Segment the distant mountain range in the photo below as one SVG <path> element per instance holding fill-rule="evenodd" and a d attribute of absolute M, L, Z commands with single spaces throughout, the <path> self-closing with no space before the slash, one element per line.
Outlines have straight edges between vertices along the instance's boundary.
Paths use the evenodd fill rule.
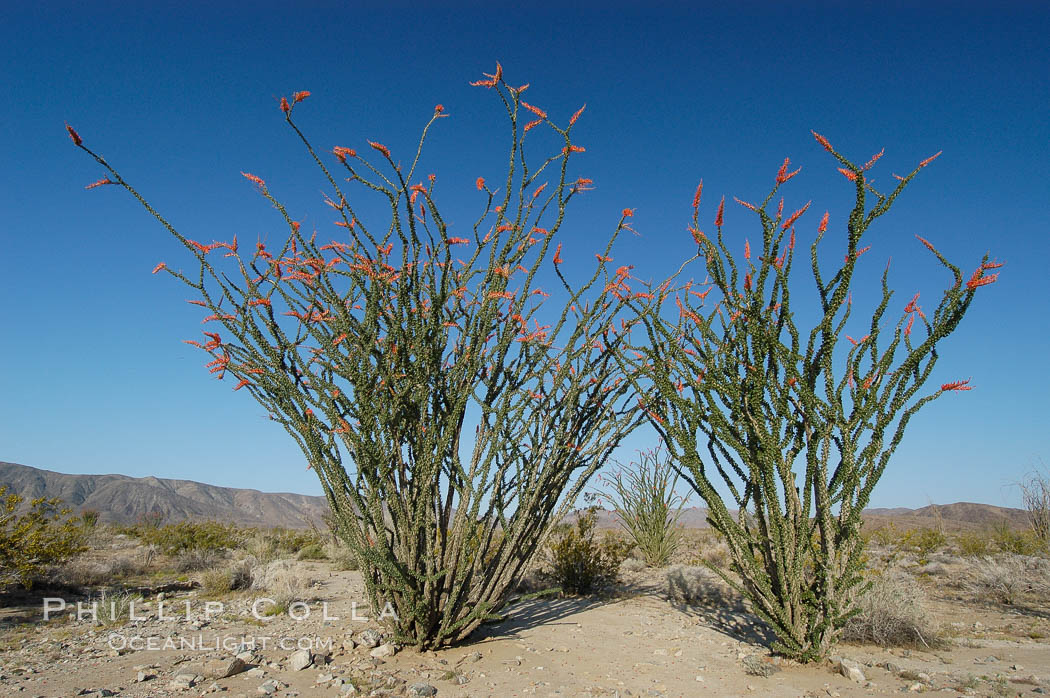
<path fill-rule="evenodd" d="M 303 528 L 313 524 L 322 525 L 322 517 L 329 509 L 324 497 L 285 493 L 266 493 L 255 490 L 220 487 L 191 481 L 150 477 L 138 478 L 122 475 L 87 475 L 65 474 L 0 461 L 0 485 L 28 500 L 39 497 L 58 497 L 75 512 L 97 510 L 103 523 L 133 523 L 145 515 L 159 511 L 167 522 L 213 519 L 245 526 Z M 901 528 L 919 528 L 940 525 L 950 529 L 981 529 L 1002 525 L 1014 527 L 1027 525 L 1026 511 L 975 503 L 960 502 L 946 505 L 931 505 L 918 509 L 896 508 L 892 509 L 878 508 L 864 511 L 866 523 L 876 526 L 892 523 Z M 707 528 L 706 508 L 690 507 L 683 511 L 680 522 L 685 528 Z M 617 528 L 618 524 L 614 512 L 600 511 L 598 528 Z"/>
<path fill-rule="evenodd" d="M 166 522 L 213 519 L 244 526 L 304 528 L 311 524 L 322 525 L 322 515 L 329 510 L 325 497 L 285 493 L 266 493 L 255 490 L 220 487 L 186 480 L 163 479 L 154 477 L 136 478 L 123 475 L 84 475 L 59 473 L 0 461 L 0 486 L 7 486 L 8 491 L 22 495 L 27 500 L 39 497 L 58 497 L 75 512 L 94 510 L 99 512 L 101 521 L 109 523 L 133 523 L 146 514 L 160 512 Z"/>
<path fill-rule="evenodd" d="M 898 508 L 874 508 L 865 510 L 863 516 L 866 526 L 876 528 L 891 524 L 901 529 L 942 527 L 950 531 L 987 529 L 1002 526 L 1013 528 L 1028 526 L 1027 513 L 1023 510 L 976 503 L 960 502 L 946 505 L 930 505 L 918 509 Z M 685 529 L 708 528 L 706 507 L 690 507 L 683 510 L 679 521 Z M 603 529 L 619 528 L 616 514 L 610 511 L 600 511 L 597 527 Z"/>

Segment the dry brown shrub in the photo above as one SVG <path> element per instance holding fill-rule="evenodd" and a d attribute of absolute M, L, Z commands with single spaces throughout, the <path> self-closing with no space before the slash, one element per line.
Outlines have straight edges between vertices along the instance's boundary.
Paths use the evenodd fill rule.
<path fill-rule="evenodd" d="M 860 612 L 847 622 L 841 639 L 854 642 L 873 643 L 882 646 L 930 646 L 938 642 L 938 630 L 932 617 L 925 606 L 926 595 L 915 579 L 901 572 L 889 572 L 875 577 L 870 588 L 859 598 L 857 606 Z"/>

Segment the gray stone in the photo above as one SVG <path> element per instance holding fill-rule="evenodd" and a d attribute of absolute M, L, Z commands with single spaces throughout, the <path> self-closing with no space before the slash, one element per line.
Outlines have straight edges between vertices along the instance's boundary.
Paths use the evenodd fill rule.
<path fill-rule="evenodd" d="M 174 689 L 186 689 L 194 687 L 198 681 L 198 675 L 191 673 L 180 673 L 175 675 L 170 684 L 170 687 Z"/>
<path fill-rule="evenodd" d="M 836 669 L 840 674 L 854 682 L 863 684 L 867 680 L 858 663 L 850 659 L 840 658 L 835 665 Z"/>
<path fill-rule="evenodd" d="M 389 643 L 386 643 L 377 647 L 370 652 L 370 656 L 374 658 L 383 658 L 392 656 L 397 653 L 397 648 L 393 645 Z"/>
<path fill-rule="evenodd" d="M 311 654 L 308 650 L 304 649 L 295 652 L 289 656 L 288 665 L 289 669 L 293 671 L 300 671 L 310 667 L 313 663 L 313 658 Z"/>
<path fill-rule="evenodd" d="M 370 649 L 377 647 L 380 643 L 382 639 L 382 635 L 378 630 L 372 629 L 367 629 L 360 634 L 358 640 L 360 645 L 364 646 L 365 648 Z"/>
<path fill-rule="evenodd" d="M 226 678 L 247 671 L 248 667 L 247 663 L 243 660 L 234 656 L 233 658 L 223 658 L 211 659 L 205 662 L 200 673 L 207 678 L 218 679 Z"/>
<path fill-rule="evenodd" d="M 409 685 L 407 691 L 407 696 L 419 696 L 428 697 L 437 695 L 437 689 L 432 685 L 420 682 L 421 683 L 414 683 Z"/>
<path fill-rule="evenodd" d="M 267 696 L 276 694 L 280 690 L 286 687 L 286 685 L 275 679 L 270 679 L 257 687 L 256 692 L 261 695 Z"/>

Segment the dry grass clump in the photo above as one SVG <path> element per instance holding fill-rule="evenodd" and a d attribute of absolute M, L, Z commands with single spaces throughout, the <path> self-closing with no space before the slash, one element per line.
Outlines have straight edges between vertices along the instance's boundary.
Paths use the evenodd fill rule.
<path fill-rule="evenodd" d="M 201 578 L 202 587 L 205 593 L 216 595 L 221 595 L 234 591 L 252 588 L 252 568 L 255 561 L 251 559 L 245 559 L 233 563 L 225 567 L 206 571 Z"/>
<path fill-rule="evenodd" d="M 344 571 L 357 570 L 359 567 L 359 563 L 346 546 L 336 541 L 328 541 L 325 545 L 324 551 L 327 558 L 332 564 L 333 569 L 337 571 Z"/>
<path fill-rule="evenodd" d="M 870 588 L 859 598 L 857 606 L 860 612 L 849 620 L 843 630 L 842 639 L 849 641 L 872 643 L 882 646 L 930 646 L 937 641 L 938 633 L 936 625 L 925 606 L 926 596 L 919 584 L 912 577 L 900 572 L 889 572 L 875 577 Z"/>
<path fill-rule="evenodd" d="M 313 584 L 313 579 L 307 575 L 301 567 L 288 560 L 279 560 L 256 565 L 251 570 L 251 590 L 265 592 L 270 599 L 274 601 L 274 605 L 264 607 L 264 614 L 275 615 L 286 612 L 293 603 L 312 600 L 310 589 Z"/>
<path fill-rule="evenodd" d="M 61 584 L 77 587 L 90 587 L 112 585 L 142 574 L 146 571 L 140 562 L 127 555 L 121 555 L 110 559 L 91 559 L 83 558 L 75 559 L 54 567 L 49 577 L 50 580 Z"/>
<path fill-rule="evenodd" d="M 727 585 L 718 575 L 706 567 L 675 565 L 668 570 L 666 577 L 668 599 L 674 603 L 686 604 L 705 603 L 723 603 L 727 601 L 728 595 Z"/>
<path fill-rule="evenodd" d="M 223 557 L 218 551 L 196 548 L 183 550 L 174 557 L 174 569 L 178 572 L 182 573 L 213 569 L 221 563 Z"/>
<path fill-rule="evenodd" d="M 1050 561 L 1044 559 L 1027 557 L 1016 555 L 1001 555 L 994 558 L 985 558 L 975 561 L 973 575 L 969 587 L 977 596 L 979 600 L 990 600 L 1007 605 L 1016 604 L 1024 594 L 1032 594 L 1044 601 L 1050 599 Z"/>
<path fill-rule="evenodd" d="M 323 559 L 315 556 L 322 551 L 324 543 L 318 531 L 314 530 L 299 530 L 275 528 L 266 530 L 255 530 L 245 537 L 242 546 L 247 553 L 262 563 L 268 562 L 284 558 L 294 558 L 305 552 L 306 556 L 301 559 Z"/>
<path fill-rule="evenodd" d="M 142 601 L 142 596 L 125 590 L 114 592 L 103 590 L 99 595 L 84 605 L 95 610 L 94 617 L 86 615 L 84 620 L 90 620 L 98 625 L 121 625 L 129 621 L 133 605 Z"/>
<path fill-rule="evenodd" d="M 628 558 L 620 564 L 620 572 L 635 573 L 645 570 L 648 566 L 645 561 L 635 558 Z"/>

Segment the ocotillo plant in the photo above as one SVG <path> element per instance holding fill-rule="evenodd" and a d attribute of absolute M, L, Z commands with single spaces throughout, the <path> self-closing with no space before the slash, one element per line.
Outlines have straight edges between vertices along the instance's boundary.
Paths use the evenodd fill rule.
<path fill-rule="evenodd" d="M 497 617 L 518 577 L 549 531 L 636 420 L 614 352 L 625 336 L 617 316 L 629 299 L 629 267 L 611 271 L 610 249 L 631 212 L 623 212 L 589 279 L 574 286 L 562 273 L 561 243 L 556 242 L 570 200 L 590 186 L 590 179 L 569 177 L 570 161 L 584 149 L 570 139 L 582 107 L 563 128 L 521 98 L 527 86 L 510 87 L 500 69 L 474 84 L 497 93 L 509 120 L 509 164 L 498 188 L 476 181 L 481 211 L 471 229 L 452 231 L 436 205 L 437 176 L 418 176 L 427 133 L 447 112 L 437 105 L 405 167 L 382 143 L 368 143 L 380 159 L 373 165 L 351 147 L 335 146 L 330 161 L 314 148 L 292 117 L 307 91 L 280 102 L 286 120 L 327 180 L 336 233 L 307 232 L 260 176 L 244 175 L 276 210 L 290 234 L 281 248 L 272 252 L 261 242 L 246 252 L 236 241 L 203 244 L 180 234 L 71 129 L 70 136 L 109 172 L 103 181 L 125 187 L 195 256 L 200 271 L 191 275 L 158 265 L 194 290 L 214 329 L 197 346 L 211 355 L 210 371 L 235 378 L 296 440 L 322 484 L 341 537 L 358 560 L 374 611 L 390 624 L 396 641 L 426 648 L 460 642 L 485 621 Z M 549 129 L 559 144 L 545 160 L 525 158 L 525 140 L 536 127 Z M 378 196 L 390 208 L 379 224 L 359 215 L 361 198 Z M 563 301 L 554 309 L 543 301 L 552 293 Z M 552 287 L 539 287 L 543 267 Z"/>
<path fill-rule="evenodd" d="M 680 542 L 679 522 L 686 499 L 675 492 L 678 477 L 662 446 L 655 449 L 640 452 L 638 461 L 616 469 L 609 475 L 598 475 L 602 488 L 599 493 L 614 509 L 621 525 L 641 552 L 649 567 L 661 567 L 669 563 Z"/>
<path fill-rule="evenodd" d="M 835 158 L 856 196 L 831 272 L 821 246 L 830 220 L 825 212 L 808 255 L 817 292 L 810 307 L 793 308 L 790 279 L 796 248 L 796 226 L 810 205 L 785 215 L 783 199 L 771 206 L 782 186 L 796 175 L 786 159 L 768 196 L 759 204 L 737 201 L 755 214 L 761 233 L 754 246 L 740 235 L 730 241 L 723 231 L 724 197 L 718 207 L 712 237 L 699 229 L 700 186 L 694 195 L 691 232 L 708 278 L 703 284 L 679 283 L 675 278 L 661 286 L 645 317 L 648 341 L 628 355 L 637 387 L 651 391 L 645 398 L 648 416 L 667 444 L 679 470 L 708 505 L 710 524 L 727 539 L 734 574 L 725 578 L 743 592 L 777 636 L 775 650 L 805 662 L 824 657 L 850 613 L 861 582 L 861 514 L 915 412 L 946 392 L 969 390 L 968 381 L 947 382 L 934 391 L 921 392 L 937 361 L 939 343 L 958 327 L 979 288 L 997 280 L 987 255 L 969 279 L 925 240 L 919 239 L 953 279 L 933 311 L 923 311 L 917 296 L 897 303 L 888 284 L 889 266 L 882 276 L 881 295 L 861 338 L 845 335 L 852 308 L 851 287 L 859 261 L 869 247 L 866 234 L 931 158 L 924 161 L 887 193 L 878 191 L 867 175 L 881 153 L 862 166 L 845 158 L 816 133 L 816 139 Z M 661 302 L 675 300 L 679 313 L 661 314 Z M 798 327 L 800 317 L 814 319 L 811 329 Z"/>

